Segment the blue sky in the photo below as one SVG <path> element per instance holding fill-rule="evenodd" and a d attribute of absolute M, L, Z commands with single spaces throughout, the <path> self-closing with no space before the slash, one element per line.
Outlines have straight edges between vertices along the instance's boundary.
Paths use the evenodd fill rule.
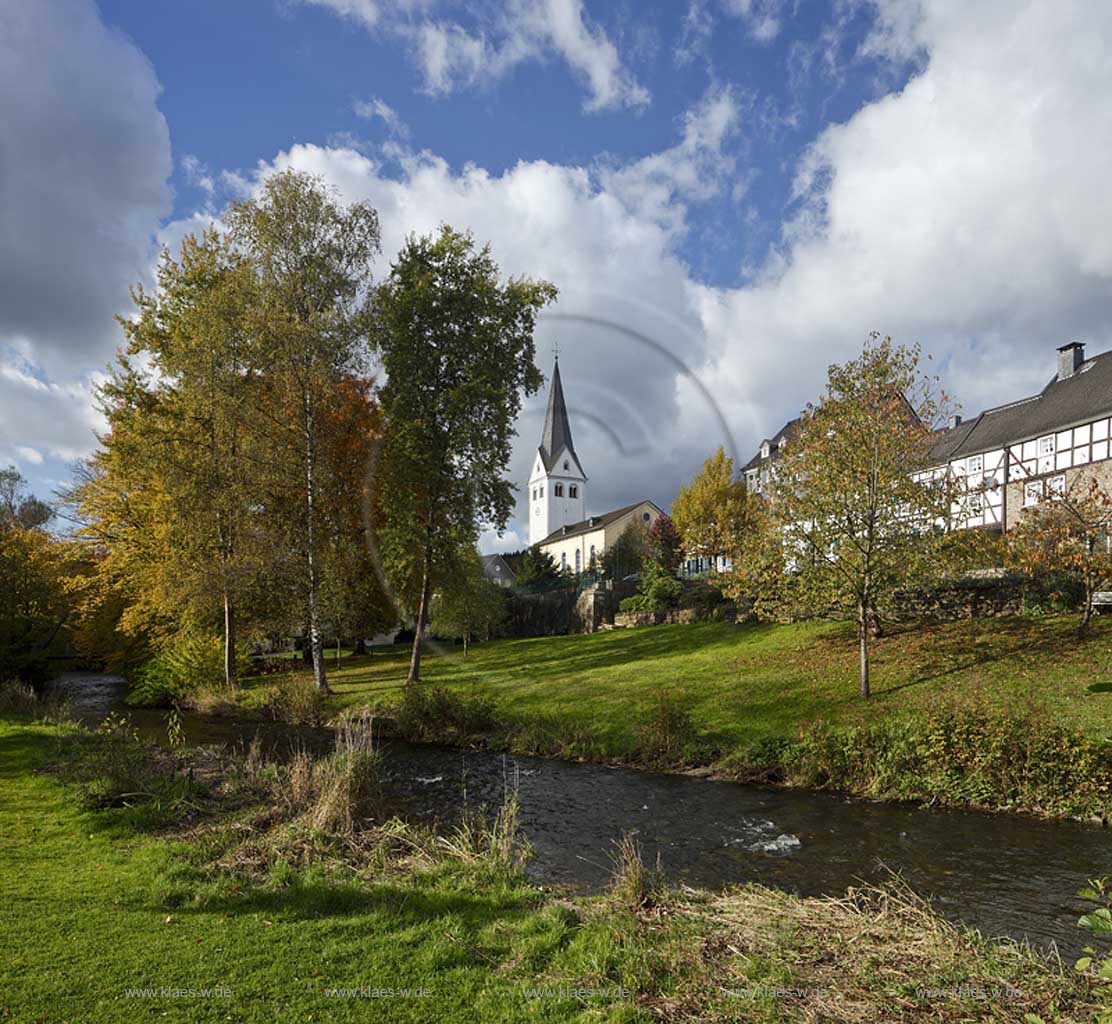
<path fill-rule="evenodd" d="M 921 343 L 966 413 L 1038 389 L 1052 371 L 1054 346 L 1077 336 L 1098 352 L 1111 344 L 1112 210 L 1105 181 L 1112 154 L 1112 74 L 1103 55 L 1112 17 L 1104 5 L 987 0 L 974 6 L 951 0 L 674 0 L 657 4 L 587 0 L 247 0 L 237 3 L 137 4 L 129 0 L 0 0 L 0 153 L 5 153 L 0 268 L 0 461 L 15 461 L 41 493 L 56 487 L 95 441 L 94 387 L 120 336 L 111 316 L 127 309 L 127 285 L 149 279 L 158 248 L 216 219 L 226 200 L 251 192 L 272 169 L 293 166 L 326 176 L 345 198 L 373 201 L 384 222 L 382 273 L 405 234 L 449 222 L 490 242 L 505 272 L 550 277 L 562 290 L 559 304 L 539 328 L 542 366 L 557 342 L 593 513 L 646 496 L 664 505 L 719 442 L 743 460 L 821 387 L 829 361 L 851 356 L 871 329 Z M 511 473 L 523 478 L 540 429 L 543 394 L 526 405 Z M 487 545 L 516 546 L 522 532 L 518 521 Z"/>

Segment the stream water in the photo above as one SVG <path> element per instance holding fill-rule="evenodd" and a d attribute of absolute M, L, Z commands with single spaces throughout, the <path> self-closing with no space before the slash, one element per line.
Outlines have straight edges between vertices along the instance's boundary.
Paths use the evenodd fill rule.
<path fill-rule="evenodd" d="M 414 818 L 452 819 L 464 804 L 498 806 L 507 780 L 519 785 L 522 827 L 536 850 L 528 872 L 537 883 L 596 890 L 608 880 L 614 841 L 625 832 L 636 832 L 647 861 L 659 860 L 669 879 L 711 889 L 752 880 L 802 895 L 841 894 L 852 885 L 885 880 L 895 871 L 946 916 L 975 926 L 988 934 L 1027 939 L 1043 947 L 1055 942 L 1064 955 L 1074 955 L 1092 937 L 1075 926 L 1085 907 L 1074 894 L 1089 878 L 1112 874 L 1112 833 L 1100 826 L 847 800 L 831 794 L 766 789 L 736 783 L 560 761 L 388 742 L 383 752 L 382 781 L 393 810 Z M 279 755 L 296 744 L 324 749 L 332 742 L 328 731 L 186 714 L 182 723 L 190 743 L 246 744 L 258 731 L 266 747 Z M 117 677 L 76 673 L 64 676 L 54 685 L 68 698 L 73 716 L 92 724 L 122 705 L 126 684 Z M 128 709 L 135 727 L 149 738 L 166 741 L 165 711 Z"/>

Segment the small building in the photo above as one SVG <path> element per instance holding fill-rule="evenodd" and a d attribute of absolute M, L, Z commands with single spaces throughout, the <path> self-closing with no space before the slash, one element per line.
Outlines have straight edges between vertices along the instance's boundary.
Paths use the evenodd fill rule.
<path fill-rule="evenodd" d="M 506 559 L 500 554 L 480 555 L 480 562 L 484 576 L 489 580 L 504 588 L 510 588 L 516 579 L 516 575 Z"/>

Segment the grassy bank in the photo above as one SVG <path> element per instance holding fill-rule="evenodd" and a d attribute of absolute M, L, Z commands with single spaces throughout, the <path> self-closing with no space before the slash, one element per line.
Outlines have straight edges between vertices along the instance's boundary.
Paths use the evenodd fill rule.
<path fill-rule="evenodd" d="M 349 662 L 330 676 L 335 695 L 317 712 L 327 716 L 366 704 L 402 718 L 409 734 L 420 738 L 666 768 L 711 766 L 722 774 L 839 789 L 877 798 L 910 799 L 1097 816 L 1108 812 L 1112 765 L 1104 749 L 1112 721 L 1112 619 L 1097 619 L 1087 636 L 1078 638 L 1074 617 L 979 619 L 896 631 L 875 642 L 873 699 L 865 702 L 856 695 L 857 655 L 851 628 L 840 624 L 732 625 L 715 623 L 671 626 L 475 645 L 466 659 L 452 646 L 431 649 L 422 666 L 427 683 L 445 695 L 408 708 L 403 702 L 407 652 L 396 649 Z M 238 702 L 241 709 L 275 701 L 275 682 L 250 679 Z"/>
<path fill-rule="evenodd" d="M 905 894 L 872 892 L 835 900 L 800 899 L 752 886 L 716 895 L 663 889 L 627 845 L 610 894 L 588 899 L 562 897 L 526 884 L 509 828 L 473 827 L 437 835 L 368 817 L 355 824 L 334 814 L 315 816 L 338 774 L 336 764 L 278 767 L 250 758 L 234 764 L 186 751 L 141 754 L 118 734 L 111 742 L 24 719 L 0 720 L 0 835 L 2 984 L 0 1019 L 99 1022 L 155 1017 L 189 1021 L 351 1020 L 430 1021 L 803 1021 L 922 1020 L 1079 1021 L 1091 1018 L 1094 983 L 1019 946 L 995 943 L 949 925 Z M 150 757 L 137 790 L 123 796 L 141 757 Z"/>

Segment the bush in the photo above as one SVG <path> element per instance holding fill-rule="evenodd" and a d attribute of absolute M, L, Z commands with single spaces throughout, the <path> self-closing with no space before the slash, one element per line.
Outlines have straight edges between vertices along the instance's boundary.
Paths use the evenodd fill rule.
<path fill-rule="evenodd" d="M 274 718 L 292 725 L 317 726 L 322 724 L 325 712 L 325 695 L 317 689 L 314 678 L 309 674 L 292 674 L 275 686 L 269 689 L 263 701 L 263 707 Z"/>
<path fill-rule="evenodd" d="M 406 686 L 402 702 L 396 709 L 396 717 L 399 729 L 407 739 L 426 741 L 465 741 L 493 731 L 499 727 L 495 703 L 489 698 L 480 696 L 464 697 L 427 684 L 411 684 Z"/>
<path fill-rule="evenodd" d="M 649 611 L 655 611 L 655 604 L 651 597 L 644 594 L 636 594 L 623 599 L 619 603 L 619 611 L 626 613 L 635 613 Z"/>
<path fill-rule="evenodd" d="M 927 800 L 1042 811 L 1054 814 L 1096 814 L 1106 812 L 1112 799 L 1112 760 L 1106 747 L 1093 742 L 1076 730 L 1050 724 L 1044 715 L 962 709 L 937 710 L 917 720 L 901 719 L 848 728 L 834 728 L 820 722 L 784 752 L 784 766 L 792 784 L 841 790 L 875 798 Z"/>
<path fill-rule="evenodd" d="M 640 759 L 650 763 L 673 765 L 683 762 L 690 746 L 697 740 L 697 732 L 691 718 L 687 700 L 668 691 L 661 690 L 656 693 L 653 705 L 643 714 L 641 723 L 634 730 L 638 742 Z"/>
<path fill-rule="evenodd" d="M 223 638 L 190 627 L 178 633 L 135 672 L 128 703 L 137 706 L 163 706 L 182 700 L 195 691 L 202 689 L 217 690 L 225 687 Z M 240 654 L 237 658 L 237 670 L 241 675 L 250 671 L 250 659 Z"/>

